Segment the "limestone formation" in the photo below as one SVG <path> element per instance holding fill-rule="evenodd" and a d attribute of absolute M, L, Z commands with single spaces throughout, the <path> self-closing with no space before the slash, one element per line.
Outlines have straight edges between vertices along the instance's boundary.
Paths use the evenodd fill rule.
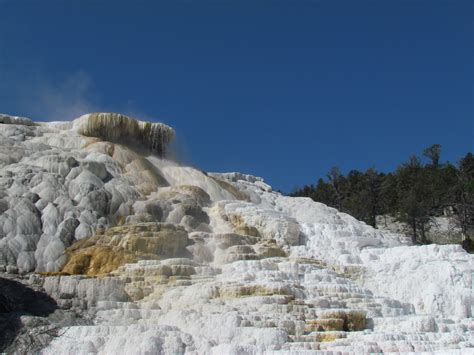
<path fill-rule="evenodd" d="M 209 173 L 165 159 L 174 131 L 164 124 L 143 122 L 119 114 L 96 113 L 85 115 L 71 122 L 35 123 L 28 119 L 0 114 L 0 276 L 21 282 L 20 289 L 30 288 L 49 297 L 55 308 L 50 314 L 12 314 L 12 304 L 31 304 L 29 291 L 19 292 L 19 302 L 0 291 L 0 319 L 14 319 L 15 324 L 4 333 L 9 337 L 0 350 L 9 353 L 76 354 L 300 354 L 437 353 L 466 354 L 474 347 L 472 276 L 474 272 L 474 258 L 456 245 L 413 246 L 404 235 L 372 228 L 348 215 L 306 198 L 290 198 L 275 192 L 260 178 L 238 173 Z"/>
<path fill-rule="evenodd" d="M 73 122 L 72 128 L 82 135 L 89 137 L 95 137 L 112 142 L 127 142 L 139 145 L 143 145 L 152 152 L 156 153 L 160 156 L 165 156 L 167 147 L 173 138 L 175 134 L 172 128 L 161 123 L 155 123 L 139 121 L 121 114 L 113 113 L 93 113 L 82 116 Z"/>

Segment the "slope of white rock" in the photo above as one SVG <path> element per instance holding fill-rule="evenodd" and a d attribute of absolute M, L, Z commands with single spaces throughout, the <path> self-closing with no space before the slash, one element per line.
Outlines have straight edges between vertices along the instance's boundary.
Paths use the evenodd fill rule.
<path fill-rule="evenodd" d="M 474 258 L 457 246 L 414 246 L 402 235 L 372 228 L 348 215 L 309 199 L 285 197 L 275 192 L 260 178 L 238 173 L 209 174 L 162 159 L 175 132 L 168 126 L 141 122 L 122 115 L 101 113 L 82 116 L 75 121 L 38 124 L 6 115 L 0 117 L 0 272 L 13 274 L 45 289 L 62 308 L 73 310 L 90 321 L 67 326 L 58 325 L 60 331 L 41 352 L 45 354 L 168 354 L 353 353 L 472 353 L 474 337 L 472 278 L 474 271 Z"/>

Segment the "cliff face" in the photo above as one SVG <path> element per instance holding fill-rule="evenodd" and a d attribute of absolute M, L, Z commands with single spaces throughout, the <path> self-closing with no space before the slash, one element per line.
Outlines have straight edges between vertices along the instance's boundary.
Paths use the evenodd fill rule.
<path fill-rule="evenodd" d="M 165 124 L 141 122 L 119 114 L 87 114 L 71 122 L 37 123 L 3 116 L 0 126 L 0 272 L 46 292 L 62 311 L 77 314 L 79 318 L 64 323 L 64 317 L 41 316 L 59 330 L 40 344 L 42 353 L 131 353 L 260 353 L 266 351 L 352 351 L 356 353 L 449 350 L 459 354 L 474 344 L 471 288 L 474 259 L 458 246 L 412 246 L 404 235 L 372 228 L 343 213 L 306 198 L 290 198 L 274 192 L 262 179 L 238 173 L 210 174 L 163 159 L 175 132 Z M 18 333 L 15 344 L 24 344 L 28 333 Z"/>

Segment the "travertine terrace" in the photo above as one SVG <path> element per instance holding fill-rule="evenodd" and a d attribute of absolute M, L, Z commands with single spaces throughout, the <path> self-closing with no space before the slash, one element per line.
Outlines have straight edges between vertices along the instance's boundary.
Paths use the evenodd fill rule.
<path fill-rule="evenodd" d="M 48 317 L 22 316 L 23 327 L 33 334 L 44 325 L 57 330 L 26 343 L 21 332 L 8 351 L 21 353 L 33 349 L 44 354 L 248 354 L 431 353 L 467 354 L 474 345 L 472 276 L 474 272 L 474 258 L 456 245 L 413 246 L 404 236 L 370 227 L 348 215 L 306 198 L 290 198 L 275 192 L 260 178 L 238 173 L 208 173 L 167 160 L 167 149 L 175 134 L 173 129 L 163 124 L 142 122 L 120 114 L 96 113 L 83 116 L 71 122 L 36 123 L 26 118 L 0 114 L 0 270 L 4 276 L 44 291 L 57 302 L 59 309 Z"/>

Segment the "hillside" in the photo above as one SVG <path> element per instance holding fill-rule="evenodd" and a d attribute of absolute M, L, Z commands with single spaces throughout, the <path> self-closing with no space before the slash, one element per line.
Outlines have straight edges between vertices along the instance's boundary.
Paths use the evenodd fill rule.
<path fill-rule="evenodd" d="M 217 354 L 300 353 L 310 350 L 322 354 L 343 350 L 358 354 L 388 352 L 448 352 L 463 355 L 474 346 L 473 293 L 474 256 L 467 253 L 458 245 L 415 245 L 405 235 L 374 228 L 348 215 L 309 198 L 285 196 L 276 192 L 260 178 L 239 173 L 207 173 L 166 159 L 169 145 L 176 132 L 165 124 L 144 122 L 119 114 L 99 113 L 85 115 L 71 122 L 36 123 L 26 118 L 0 115 L 0 275 L 51 297 L 54 307 L 45 314 L 23 309 L 15 335 L 0 345 L 9 352 L 25 353 L 35 349 L 44 354 L 149 354 L 212 353 Z M 0 314 L 12 314 L 11 302 L 0 297 Z M 0 295 L 6 291 L 0 282 Z"/>
<path fill-rule="evenodd" d="M 378 172 L 374 167 L 365 171 L 351 170 L 344 176 L 337 167 L 333 167 L 327 175 L 327 179 L 319 178 L 316 184 L 295 189 L 291 196 L 300 197 L 309 197 L 316 201 L 341 210 L 375 227 L 402 233 L 410 237 L 415 244 L 459 244 L 469 252 L 474 252 L 474 155 L 470 151 L 455 164 L 440 161 L 441 153 L 441 145 L 435 144 L 423 150 L 426 162 L 413 154 L 407 162 L 399 165 L 393 172 Z"/>

